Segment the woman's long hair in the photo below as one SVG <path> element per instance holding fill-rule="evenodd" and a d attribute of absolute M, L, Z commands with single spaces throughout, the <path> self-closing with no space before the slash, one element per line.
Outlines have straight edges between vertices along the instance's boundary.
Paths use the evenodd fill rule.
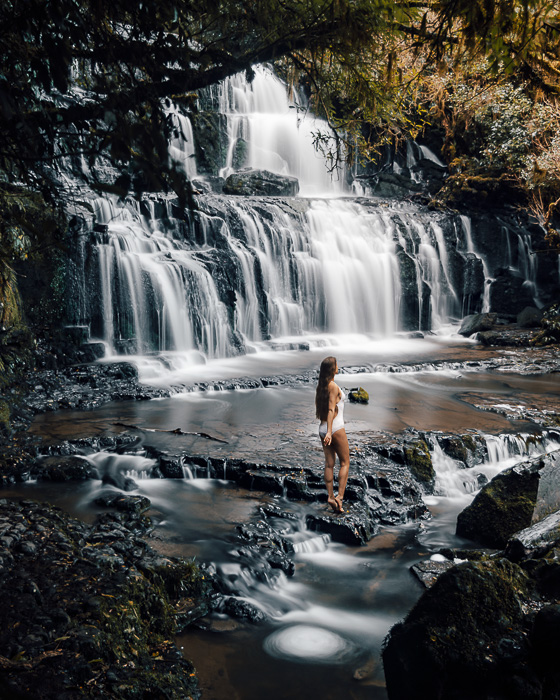
<path fill-rule="evenodd" d="M 322 362 L 320 368 L 315 400 L 316 412 L 316 417 L 323 422 L 327 420 L 329 405 L 329 398 L 328 385 L 334 378 L 337 365 L 336 357 L 328 356 Z"/>

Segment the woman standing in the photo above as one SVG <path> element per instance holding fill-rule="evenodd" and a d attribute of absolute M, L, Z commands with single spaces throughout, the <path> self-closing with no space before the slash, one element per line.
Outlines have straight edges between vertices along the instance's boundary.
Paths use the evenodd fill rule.
<path fill-rule="evenodd" d="M 344 426 L 343 413 L 345 396 L 343 392 L 334 381 L 334 377 L 338 371 L 336 358 L 329 356 L 322 361 L 320 369 L 315 401 L 317 418 L 321 421 L 319 431 L 325 457 L 324 479 L 328 495 L 328 503 L 336 513 L 343 513 L 343 508 L 342 504 L 349 471 L 349 446 Z M 337 455 L 339 459 L 338 492 L 335 497 L 333 487 L 335 462 Z"/>

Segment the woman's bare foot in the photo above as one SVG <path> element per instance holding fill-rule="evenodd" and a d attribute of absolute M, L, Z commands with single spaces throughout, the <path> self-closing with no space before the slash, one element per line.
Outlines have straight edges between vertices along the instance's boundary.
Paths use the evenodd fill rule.
<path fill-rule="evenodd" d="M 337 500 L 336 496 L 331 498 L 329 497 L 327 501 L 330 506 L 335 513 L 340 513 L 342 512 L 342 508 L 341 503 Z"/>
<path fill-rule="evenodd" d="M 331 497 L 333 498 L 328 498 L 328 503 L 336 514 L 339 514 L 343 512 L 342 504 L 339 498 L 337 497 Z"/>

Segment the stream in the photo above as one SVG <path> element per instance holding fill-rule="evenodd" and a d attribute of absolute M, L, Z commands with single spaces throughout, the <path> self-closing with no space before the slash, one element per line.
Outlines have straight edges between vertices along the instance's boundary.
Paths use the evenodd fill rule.
<path fill-rule="evenodd" d="M 313 413 L 314 384 L 304 379 L 326 354 L 335 353 L 342 371 L 336 381 L 345 388 L 361 385 L 370 393 L 369 405 L 346 404 L 345 418 L 352 454 L 384 432 L 398 434 L 407 429 L 453 432 L 476 431 L 486 436 L 490 456 L 485 464 L 461 470 L 439 450 L 431 452 L 437 475 L 436 494 L 424 497 L 433 517 L 428 520 L 382 529 L 366 546 L 353 547 L 331 542 L 330 536 L 305 530 L 305 514 L 311 505 L 256 491 L 246 491 L 223 479 L 193 479 L 187 468 L 184 479 L 147 479 L 146 470 L 153 464 L 139 444 L 136 455 L 115 455 L 103 451 L 88 457 L 100 471 L 110 468 L 135 478 L 138 493 L 149 497 L 155 529 L 149 542 L 165 555 L 194 557 L 205 564 L 239 597 L 251 602 L 267 615 L 266 621 L 256 625 L 217 613 L 176 640 L 197 669 L 204 698 L 215 700 L 312 697 L 385 700 L 386 696 L 380 652 L 387 631 L 409 611 L 424 589 L 409 571 L 412 564 L 435 555 L 439 548 L 474 546 L 454 535 L 456 516 L 473 498 L 479 473 L 489 478 L 528 455 L 520 434 L 541 432 L 530 420 L 516 420 L 477 407 L 481 402 L 509 406 L 558 403 L 560 380 L 559 374 L 534 376 L 477 369 L 477 363 L 490 357 L 491 352 L 451 335 L 420 339 L 398 338 L 381 342 L 350 343 L 345 338 L 334 347 L 261 353 L 202 364 L 181 373 L 175 369 L 154 377 L 153 364 L 147 370 L 150 383 L 175 387 L 171 398 L 139 402 L 115 402 L 89 412 L 61 411 L 39 415 L 30 429 L 48 444 L 81 437 L 117 434 L 134 425 L 143 442 L 173 455 L 194 454 L 210 457 L 234 457 L 283 465 L 321 465 L 322 454 Z M 240 561 L 236 526 L 249 521 L 266 503 L 274 503 L 292 517 L 278 523 L 293 543 L 295 575 L 289 578 L 279 569 L 271 575 Z M 50 501 L 82 519 L 92 520 L 101 509 L 92 504 L 102 488 L 101 480 L 65 484 L 27 483 L 12 488 L 10 496 Z M 273 374 L 284 378 L 284 385 L 216 392 L 211 381 Z M 560 446 L 554 440 L 543 439 L 532 447 L 534 453 Z M 209 383 L 205 391 L 186 391 L 193 381 Z M 186 434 L 171 433 L 179 427 Z"/>

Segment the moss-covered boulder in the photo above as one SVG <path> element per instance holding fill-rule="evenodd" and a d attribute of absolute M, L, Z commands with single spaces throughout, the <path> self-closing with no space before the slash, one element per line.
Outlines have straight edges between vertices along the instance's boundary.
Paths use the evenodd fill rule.
<path fill-rule="evenodd" d="M 349 401 L 355 403 L 360 403 L 365 404 L 369 403 L 369 395 L 367 391 L 361 387 L 357 387 L 350 390 L 348 394 Z"/>
<path fill-rule="evenodd" d="M 76 698 L 110 698 L 128 700 L 155 698 L 196 698 L 200 697 L 195 670 L 174 645 L 173 636 L 191 621 L 207 613 L 211 587 L 207 577 L 192 561 L 160 557 L 138 536 L 140 519 L 133 515 L 105 514 L 93 527 L 71 518 L 55 507 L 30 501 L 14 502 L 0 499 L 0 596 L 0 698 L 42 698 L 46 700 L 72 700 Z"/>
<path fill-rule="evenodd" d="M 435 478 L 435 473 L 428 445 L 422 439 L 406 444 L 404 450 L 405 461 L 410 471 L 415 478 L 426 486 L 433 486 Z"/>
<path fill-rule="evenodd" d="M 515 533 L 546 517 L 560 507 L 558 494 L 560 490 L 560 452 L 554 452 L 519 464 L 499 474 L 481 489 L 471 504 L 459 514 L 457 521 L 457 534 L 490 547 L 503 548 Z"/>
<path fill-rule="evenodd" d="M 524 700 L 540 698 L 541 685 L 536 673 L 526 661 L 528 655 L 526 633 L 532 623 L 525 617 L 523 605 L 531 592 L 530 580 L 521 568 L 505 559 L 495 561 L 467 562 L 454 567 L 441 575 L 433 586 L 423 595 L 404 621 L 393 627 L 384 647 L 383 657 L 389 700 L 409 700 L 413 698 L 436 698 L 448 700 Z"/>

